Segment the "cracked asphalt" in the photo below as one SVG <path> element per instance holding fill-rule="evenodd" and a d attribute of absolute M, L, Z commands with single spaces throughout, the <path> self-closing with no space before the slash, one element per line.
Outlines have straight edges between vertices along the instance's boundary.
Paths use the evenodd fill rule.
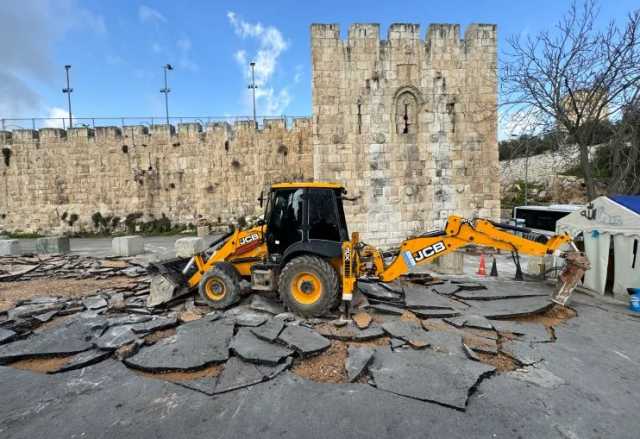
<path fill-rule="evenodd" d="M 380 391 L 364 384 L 326 384 L 310 382 L 288 371 L 265 383 L 212 397 L 170 382 L 149 378 L 132 372 L 119 362 L 110 360 L 82 369 L 54 375 L 42 374 L 0 366 L 0 437 L 15 438 L 46 437 L 50 439 L 80 437 L 103 438 L 160 438 L 193 437 L 231 438 L 258 436 L 262 438 L 422 438 L 426 437 L 567 438 L 636 438 L 640 405 L 640 350 L 637 346 L 640 318 L 630 314 L 620 305 L 608 304 L 577 292 L 571 304 L 579 315 L 555 327 L 556 342 L 537 344 L 545 360 L 534 368 L 494 375 L 482 381 L 472 393 L 465 412 Z"/>

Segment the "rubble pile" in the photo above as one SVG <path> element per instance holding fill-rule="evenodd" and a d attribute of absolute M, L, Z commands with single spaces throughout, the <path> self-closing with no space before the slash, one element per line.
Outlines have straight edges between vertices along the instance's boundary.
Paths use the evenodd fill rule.
<path fill-rule="evenodd" d="M 131 260 L 126 260 L 114 258 L 102 259 L 76 255 L 34 255 L 28 256 L 3 257 L 0 262 L 0 282 L 17 281 L 27 281 L 41 278 L 80 279 L 93 278 L 100 280 L 115 276 L 127 276 L 133 278 L 138 278 L 147 274 L 147 270 L 143 265 Z"/>
<path fill-rule="evenodd" d="M 104 288 L 79 298 L 37 297 L 19 302 L 15 307 L 0 313 L 0 364 L 9 365 L 34 359 L 61 358 L 47 373 L 60 373 L 94 364 L 109 358 L 120 360 L 129 368 L 158 376 L 207 395 L 214 395 L 254 385 L 273 378 L 309 360 L 320 358 L 341 342 L 346 346 L 338 368 L 344 371 L 344 382 L 366 383 L 383 391 L 464 410 L 470 394 L 480 380 L 496 371 L 489 358 L 507 356 L 518 366 L 534 365 L 544 360 L 534 345 L 554 341 L 542 324 L 511 321 L 505 319 L 544 311 L 552 305 L 544 286 L 500 281 L 483 284 L 467 280 L 438 281 L 417 277 L 385 284 L 371 281 L 359 281 L 350 320 L 336 315 L 323 318 L 301 319 L 286 311 L 276 297 L 248 292 L 238 305 L 223 311 L 212 311 L 193 296 L 158 307 L 147 307 L 150 279 L 144 267 L 126 260 L 97 260 L 89 258 L 53 256 L 45 258 L 14 258 L 9 265 L 29 269 L 13 279 L 35 279 L 40 276 L 75 277 L 129 276 L 132 281 L 123 286 Z M 203 370 L 216 365 L 221 366 L 219 372 L 197 376 L 191 379 L 175 379 L 173 374 Z"/>

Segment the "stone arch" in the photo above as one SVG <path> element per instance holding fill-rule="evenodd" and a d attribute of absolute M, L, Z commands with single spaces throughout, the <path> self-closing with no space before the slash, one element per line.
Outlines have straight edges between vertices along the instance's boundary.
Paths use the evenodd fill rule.
<path fill-rule="evenodd" d="M 397 90 L 394 96 L 394 105 L 396 134 L 400 135 L 415 134 L 418 132 L 418 116 L 422 103 L 421 95 L 418 89 L 412 86 L 406 86 Z"/>

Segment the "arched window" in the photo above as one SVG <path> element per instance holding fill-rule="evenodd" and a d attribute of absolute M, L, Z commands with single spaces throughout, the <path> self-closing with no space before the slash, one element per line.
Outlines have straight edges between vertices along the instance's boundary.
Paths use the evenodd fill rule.
<path fill-rule="evenodd" d="M 395 118 L 396 122 L 396 133 L 400 135 L 413 134 L 417 133 L 418 123 L 417 124 L 418 106 L 418 101 L 414 94 L 410 91 L 402 91 L 396 98 L 395 112 L 396 112 Z"/>

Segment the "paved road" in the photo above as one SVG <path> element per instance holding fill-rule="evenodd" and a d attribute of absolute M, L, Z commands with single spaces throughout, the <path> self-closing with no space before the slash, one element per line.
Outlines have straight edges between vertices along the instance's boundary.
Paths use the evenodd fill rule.
<path fill-rule="evenodd" d="M 431 437 L 464 438 L 637 438 L 640 407 L 640 353 L 638 348 L 639 318 L 627 315 L 619 308 L 580 294 L 575 296 L 574 305 L 579 315 L 556 329 L 557 342 L 538 345 L 545 356 L 541 378 L 534 384 L 510 374 L 502 374 L 483 380 L 471 397 L 466 412 L 390 394 L 363 384 L 335 385 L 312 383 L 287 373 L 269 382 L 215 397 L 210 397 L 169 382 L 143 377 L 128 370 L 121 363 L 111 360 L 82 370 L 56 375 L 44 375 L 0 366 L 0 437 L 13 438 L 176 438 L 241 438 L 245 437 L 276 438 L 421 438 Z"/>
<path fill-rule="evenodd" d="M 145 253 L 137 257 L 146 261 L 164 260 L 165 259 L 175 257 L 174 245 L 176 240 L 185 235 L 176 235 L 172 236 L 166 236 L 144 237 Z M 71 254 L 77 254 L 85 256 L 106 257 L 112 255 L 112 238 L 107 237 L 105 238 L 74 238 L 70 240 Z M 21 250 L 26 253 L 35 252 L 35 239 L 22 239 L 20 243 Z M 221 235 L 210 235 L 204 239 L 209 243 Z"/>

